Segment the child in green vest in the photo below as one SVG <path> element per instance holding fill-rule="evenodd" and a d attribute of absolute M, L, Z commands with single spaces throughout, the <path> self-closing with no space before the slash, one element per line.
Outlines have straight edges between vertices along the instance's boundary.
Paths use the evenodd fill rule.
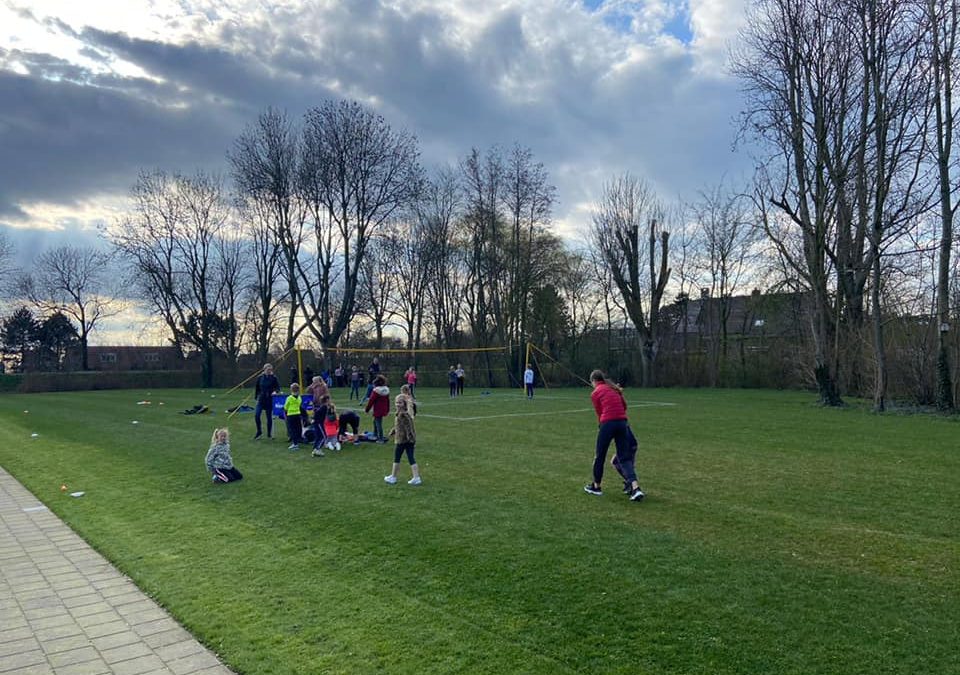
<path fill-rule="evenodd" d="M 290 395 L 285 399 L 284 408 L 288 434 L 290 442 L 289 450 L 294 451 L 299 450 L 299 445 L 302 441 L 302 415 L 305 416 L 305 412 L 300 394 L 300 389 L 298 383 L 293 383 L 290 387 Z"/>

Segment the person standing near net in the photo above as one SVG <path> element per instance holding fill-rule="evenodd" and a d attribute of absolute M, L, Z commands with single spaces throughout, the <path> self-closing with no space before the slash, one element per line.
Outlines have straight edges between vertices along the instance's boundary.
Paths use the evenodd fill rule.
<path fill-rule="evenodd" d="M 263 411 L 267 411 L 267 437 L 272 439 L 273 413 L 273 395 L 280 392 L 280 382 L 274 373 L 272 364 L 268 363 L 263 366 L 263 372 L 258 378 L 255 385 L 255 397 L 257 401 L 255 411 L 256 434 L 254 440 L 260 439 L 262 435 L 261 415 Z"/>
<path fill-rule="evenodd" d="M 457 395 L 461 397 L 464 393 L 465 375 L 465 371 L 460 363 L 458 363 L 455 371 L 457 379 Z"/>
<path fill-rule="evenodd" d="M 409 386 L 410 392 L 411 397 L 415 398 L 416 385 L 417 381 L 417 376 L 415 368 L 411 366 L 407 371 L 405 375 L 406 385 Z"/>
<path fill-rule="evenodd" d="M 360 401 L 360 382 L 361 374 L 357 366 L 353 365 L 351 370 L 350 377 L 350 385 L 351 389 L 349 397 L 349 400 L 353 400 L 355 394 L 357 400 Z"/>
<path fill-rule="evenodd" d="M 524 372 L 524 382 L 527 398 L 531 400 L 534 396 L 534 372 L 530 364 L 528 363 Z"/>
<path fill-rule="evenodd" d="M 593 390 L 591 401 L 597 414 L 599 425 L 593 467 L 593 481 L 583 488 L 589 494 L 600 496 L 602 492 L 601 486 L 607 453 L 611 442 L 615 442 L 618 468 L 625 481 L 625 490 L 629 488 L 628 496 L 631 501 L 641 501 L 645 496 L 639 486 L 635 471 L 636 444 L 631 449 L 630 432 L 627 416 L 627 405 L 621 388 L 606 377 L 602 371 L 596 369 L 589 375 Z"/>

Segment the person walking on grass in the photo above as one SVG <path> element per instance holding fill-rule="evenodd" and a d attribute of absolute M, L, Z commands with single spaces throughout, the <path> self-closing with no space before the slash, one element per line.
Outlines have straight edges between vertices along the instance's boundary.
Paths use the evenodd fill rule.
<path fill-rule="evenodd" d="M 260 439 L 262 435 L 261 415 L 264 410 L 267 414 L 267 437 L 272 439 L 273 415 L 273 395 L 280 392 L 280 382 L 274 373 L 272 364 L 268 363 L 263 366 L 263 372 L 257 379 L 255 387 L 255 397 L 257 401 L 255 411 L 256 434 L 254 440 Z"/>
<path fill-rule="evenodd" d="M 400 462 L 405 452 L 411 468 L 412 478 L 408 481 L 408 485 L 417 486 L 422 484 L 419 468 L 414 455 L 416 440 L 414 417 L 415 419 L 415 405 L 411 396 L 406 393 L 401 393 L 395 399 L 396 413 L 395 425 L 389 435 L 395 438 L 395 452 L 391 473 L 383 478 L 385 482 L 392 485 L 397 483 Z"/>
<path fill-rule="evenodd" d="M 210 447 L 206 455 L 205 462 L 207 468 L 211 473 L 213 483 L 227 483 L 241 480 L 243 476 L 233 463 L 229 442 L 229 432 L 227 428 L 218 428 L 213 431 Z"/>
<path fill-rule="evenodd" d="M 372 412 L 374 419 L 374 431 L 377 443 L 386 443 L 386 438 L 383 431 L 383 418 L 389 414 L 390 403 L 389 398 L 390 392 L 386 382 L 386 378 L 382 375 L 378 375 L 372 384 L 373 388 L 367 401 L 365 408 L 365 412 Z"/>
<path fill-rule="evenodd" d="M 593 467 L 593 481 L 584 487 L 585 492 L 599 496 L 603 494 L 601 486 L 607 453 L 611 442 L 615 442 L 617 464 L 625 483 L 625 489 L 629 488 L 628 496 L 631 501 L 641 501 L 645 496 L 638 484 L 634 466 L 636 447 L 631 452 L 630 431 L 627 418 L 627 405 L 621 388 L 606 377 L 602 371 L 596 369 L 589 375 L 593 390 L 591 400 L 597 415 L 599 424 Z"/>
<path fill-rule="evenodd" d="M 290 442 L 289 450 L 294 451 L 299 450 L 299 445 L 302 441 L 303 427 L 303 420 L 306 415 L 300 393 L 300 389 L 298 383 L 293 383 L 290 387 L 290 394 L 286 399 L 284 405 L 284 409 L 288 434 Z"/>
<path fill-rule="evenodd" d="M 527 398 L 532 399 L 534 395 L 534 372 L 532 369 L 530 364 L 527 364 L 524 373 L 524 382 Z"/>

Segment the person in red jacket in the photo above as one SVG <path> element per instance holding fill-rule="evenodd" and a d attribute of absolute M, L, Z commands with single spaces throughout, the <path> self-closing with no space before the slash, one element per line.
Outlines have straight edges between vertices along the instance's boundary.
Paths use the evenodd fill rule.
<path fill-rule="evenodd" d="M 374 418 L 374 432 L 376 436 L 376 442 L 381 443 L 386 443 L 386 437 L 383 431 L 383 418 L 389 414 L 390 410 L 389 389 L 386 384 L 386 378 L 382 375 L 377 375 L 373 382 L 373 389 L 365 407 L 366 412 L 372 411 Z"/>
<path fill-rule="evenodd" d="M 602 495 L 601 485 L 607 453 L 611 442 L 615 442 L 617 462 L 629 489 L 628 495 L 631 501 L 641 501 L 645 496 L 639 486 L 634 468 L 636 446 L 630 442 L 630 433 L 627 417 L 627 405 L 621 388 L 606 377 L 602 371 L 594 369 L 589 378 L 594 389 L 590 399 L 598 416 L 599 426 L 593 470 L 593 481 L 584 488 L 587 493 L 595 495 Z"/>

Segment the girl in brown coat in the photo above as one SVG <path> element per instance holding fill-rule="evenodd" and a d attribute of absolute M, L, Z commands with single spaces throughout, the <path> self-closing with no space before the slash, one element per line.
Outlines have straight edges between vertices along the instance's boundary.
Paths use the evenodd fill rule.
<path fill-rule="evenodd" d="M 412 479 L 408 481 L 409 485 L 422 485 L 419 469 L 414 456 L 416 437 L 414 420 L 415 414 L 415 406 L 410 396 L 402 392 L 395 400 L 396 418 L 394 429 L 390 431 L 390 436 L 395 437 L 395 454 L 391 474 L 384 477 L 384 481 L 389 484 L 396 484 L 402 455 L 406 452 L 412 471 Z"/>

